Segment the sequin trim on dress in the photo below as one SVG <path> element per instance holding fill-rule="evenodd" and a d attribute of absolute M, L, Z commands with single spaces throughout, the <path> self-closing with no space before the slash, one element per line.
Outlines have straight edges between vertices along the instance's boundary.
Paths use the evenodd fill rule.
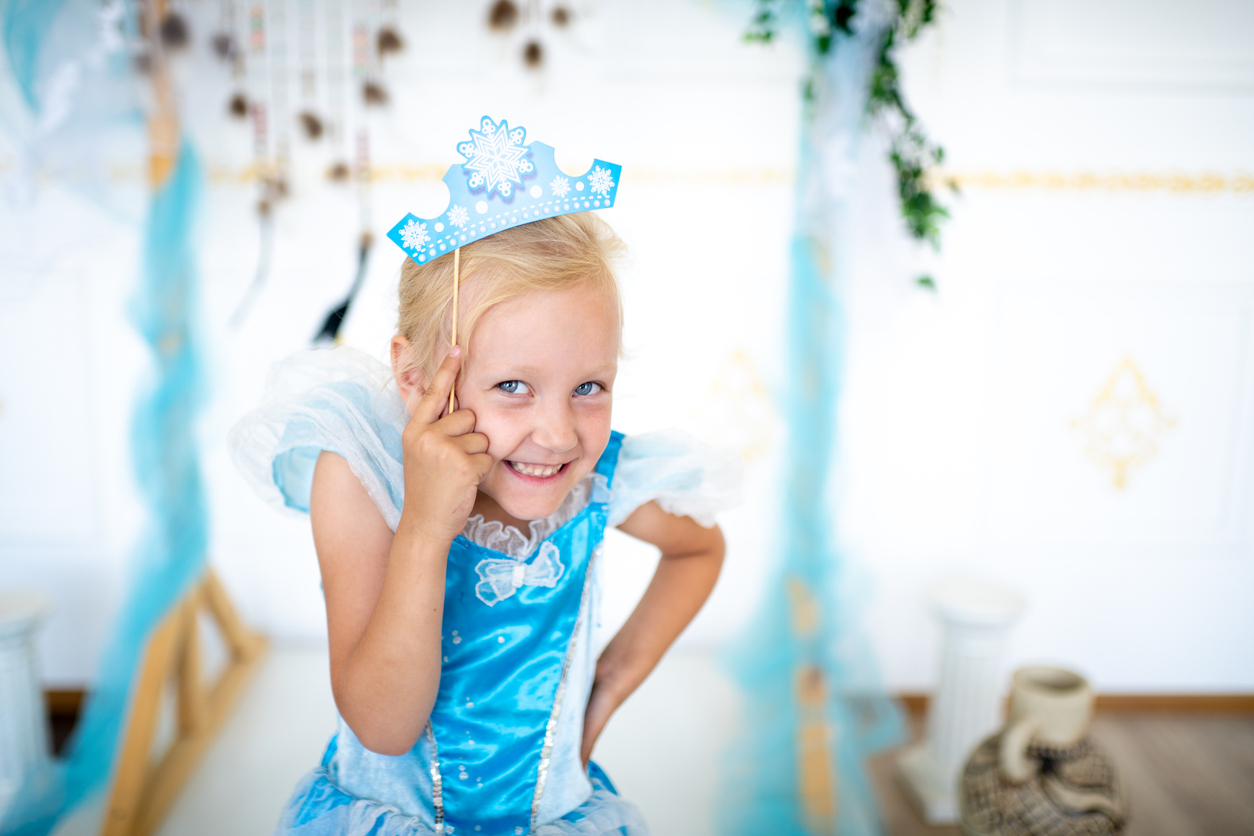
<path fill-rule="evenodd" d="M 432 726 L 429 721 L 426 728 L 426 733 L 432 748 L 431 764 L 430 771 L 432 780 L 435 833 L 440 834 L 445 833 L 444 818 L 444 812 L 442 798 L 442 779 L 439 766 L 438 750 Z"/>
<path fill-rule="evenodd" d="M 593 566 L 601 552 L 603 546 L 599 543 L 594 549 L 585 572 L 585 581 L 581 595 L 579 611 L 563 662 L 562 671 L 553 706 L 547 723 L 538 771 L 536 787 L 531 808 L 530 830 L 534 832 L 537 826 L 539 808 L 545 787 L 553 742 L 568 678 L 568 673 L 583 621 L 589 593 L 594 575 Z"/>

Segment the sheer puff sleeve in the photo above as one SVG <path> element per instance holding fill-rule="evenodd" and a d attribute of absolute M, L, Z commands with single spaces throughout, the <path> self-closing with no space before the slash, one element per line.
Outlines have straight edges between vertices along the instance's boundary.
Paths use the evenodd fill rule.
<path fill-rule="evenodd" d="M 715 524 L 715 514 L 740 503 L 742 464 L 734 454 L 711 447 L 677 429 L 628 436 L 623 440 L 614 478 L 608 512 L 608 525 L 617 526 L 642 505 L 654 500 L 665 512 L 678 516 L 689 516 L 707 529 Z"/>
<path fill-rule="evenodd" d="M 403 501 L 403 468 L 400 436 L 409 417 L 387 367 L 361 351 L 343 347 L 301 352 L 277 363 L 271 368 L 261 406 L 244 417 L 229 433 L 228 447 L 237 467 L 256 492 L 274 506 L 308 513 L 314 465 L 322 449 L 342 455 L 380 510 L 389 527 L 396 530 Z"/>

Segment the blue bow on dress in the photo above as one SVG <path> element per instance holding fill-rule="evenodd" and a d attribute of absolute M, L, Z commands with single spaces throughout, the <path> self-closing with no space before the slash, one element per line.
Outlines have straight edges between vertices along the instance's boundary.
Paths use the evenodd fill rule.
<path fill-rule="evenodd" d="M 558 548 L 551 541 L 544 541 L 535 559 L 529 564 L 520 560 L 488 558 L 479 562 L 475 569 L 481 580 L 476 586 L 476 596 L 489 606 L 513 596 L 521 586 L 526 585 L 554 588 L 564 571 Z"/>

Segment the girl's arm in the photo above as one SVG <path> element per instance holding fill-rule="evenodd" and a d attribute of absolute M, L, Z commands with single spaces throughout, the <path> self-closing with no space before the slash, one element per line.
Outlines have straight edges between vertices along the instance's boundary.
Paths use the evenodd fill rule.
<path fill-rule="evenodd" d="M 649 587 L 629 618 L 599 657 L 585 717 L 581 755 L 586 766 L 594 745 L 610 716 L 649 674 L 669 647 L 696 614 L 713 589 L 721 567 L 725 549 L 722 533 L 718 527 L 704 528 L 689 517 L 679 517 L 666 513 L 654 501 L 637 508 L 618 528 L 628 534 L 658 547 L 662 555 Z"/>
<path fill-rule="evenodd" d="M 412 416 L 402 436 L 406 497 L 395 535 L 345 460 L 334 453 L 322 452 L 315 467 L 310 504 L 310 514 L 326 599 L 332 687 L 338 710 L 363 745 L 380 754 L 399 755 L 411 750 L 425 727 L 439 687 L 442 613 L 448 549 L 472 509 L 478 484 L 491 465 L 486 437 L 473 431 L 475 418 L 468 409 L 439 418 L 461 362 L 459 351 L 446 359 L 426 393 L 410 405 Z"/>

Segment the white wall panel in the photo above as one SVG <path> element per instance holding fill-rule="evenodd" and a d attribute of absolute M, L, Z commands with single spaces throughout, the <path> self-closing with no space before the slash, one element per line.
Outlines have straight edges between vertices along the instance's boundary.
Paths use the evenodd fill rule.
<path fill-rule="evenodd" d="M 1104 0 L 1095 3 L 1076 0 L 1011 0 L 1010 37 L 1015 80 L 1028 83 L 1063 83 L 1088 86 L 1106 84 L 1149 86 L 1222 87 L 1254 87 L 1254 60 L 1246 35 L 1254 25 L 1254 6 L 1242 0 L 1197 0 L 1187 3 L 1171 0 Z"/>
<path fill-rule="evenodd" d="M 940 28 L 907 57 L 909 93 L 957 174 L 998 173 L 947 199 L 953 213 L 938 256 L 914 253 L 901 240 L 882 247 L 899 255 L 860 254 L 850 288 L 850 383 L 843 414 L 841 532 L 848 549 L 877 580 L 869 627 L 892 685 L 926 689 L 935 677 L 935 628 L 922 603 L 927 584 L 948 575 L 971 575 L 1004 584 L 1027 597 L 1029 608 L 1011 635 L 1007 665 L 1046 660 L 1078 667 L 1106 691 L 1248 691 L 1254 687 L 1254 660 L 1244 651 L 1254 620 L 1245 600 L 1254 584 L 1253 424 L 1254 197 L 1229 185 L 1208 192 L 1201 175 L 1222 173 L 1226 184 L 1254 168 L 1254 90 L 1250 85 L 1254 45 L 1239 32 L 1253 8 L 1242 3 L 1045 3 L 1032 0 L 962 0 L 947 6 Z M 1111 469 L 1091 460 L 1081 425 L 1108 378 L 1130 359 L 1172 424 L 1159 429 L 1156 451 L 1116 488 Z M 938 295 L 904 290 L 922 269 L 938 277 Z M 889 230 L 898 222 L 883 205 L 866 226 Z M 1158 187 L 1135 186 L 1137 175 L 1159 175 Z"/>

